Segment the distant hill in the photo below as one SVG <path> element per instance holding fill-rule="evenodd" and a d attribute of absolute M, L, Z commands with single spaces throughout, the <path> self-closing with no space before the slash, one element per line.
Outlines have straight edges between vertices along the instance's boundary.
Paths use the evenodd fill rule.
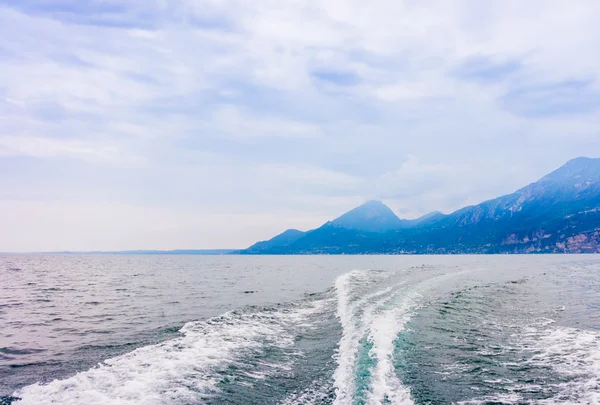
<path fill-rule="evenodd" d="M 511 194 L 461 209 L 448 215 L 436 212 L 415 220 L 404 220 L 399 218 L 382 202 L 370 201 L 356 208 L 316 229 L 306 232 L 294 230 L 285 232 L 268 241 L 260 242 L 239 253 L 250 254 L 337 254 L 401 253 L 420 254 L 443 253 L 600 253 L 600 159 L 576 158 L 539 180 Z"/>
<path fill-rule="evenodd" d="M 262 253 L 268 251 L 272 249 L 277 249 L 287 247 L 305 235 L 305 232 L 300 231 L 295 229 L 289 229 L 267 241 L 262 241 L 258 242 L 250 247 L 243 252 L 248 253 Z"/>
<path fill-rule="evenodd" d="M 45 254 L 102 254 L 125 255 L 224 255 L 234 253 L 235 249 L 203 249 L 199 250 L 139 250 L 117 251 L 70 251 L 48 252 L 41 252 Z"/>

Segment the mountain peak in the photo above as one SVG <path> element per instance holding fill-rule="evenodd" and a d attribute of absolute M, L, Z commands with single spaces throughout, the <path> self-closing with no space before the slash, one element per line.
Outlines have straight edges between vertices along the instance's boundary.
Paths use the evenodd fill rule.
<path fill-rule="evenodd" d="M 380 201 L 370 200 L 346 213 L 331 222 L 333 225 L 348 229 L 381 233 L 402 227 L 402 220 L 397 217 L 392 210 Z"/>
<path fill-rule="evenodd" d="M 600 164 L 600 158 L 579 157 L 571 159 L 558 169 L 554 172 L 567 169 L 588 170 L 588 169 L 598 167 Z"/>
<path fill-rule="evenodd" d="M 579 157 L 569 161 L 561 167 L 547 175 L 540 180 L 541 183 L 552 183 L 570 186 L 574 184 L 578 184 L 583 182 L 594 183 L 600 181 L 600 158 L 595 158 Z"/>
<path fill-rule="evenodd" d="M 600 161 L 600 158 L 581 157 L 577 157 L 572 159 L 565 163 L 566 164 L 562 167 L 569 166 L 576 166 L 585 165 L 591 163 L 595 161 Z"/>
<path fill-rule="evenodd" d="M 378 211 L 380 210 L 391 211 L 382 201 L 376 200 L 369 200 L 354 209 L 360 209 Z"/>

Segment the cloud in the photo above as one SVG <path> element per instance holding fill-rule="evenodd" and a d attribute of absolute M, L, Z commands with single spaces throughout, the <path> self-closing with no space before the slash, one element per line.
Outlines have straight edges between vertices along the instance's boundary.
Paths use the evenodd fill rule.
<path fill-rule="evenodd" d="M 453 176 L 460 172 L 462 168 L 458 168 L 444 164 L 422 164 L 416 156 L 409 155 L 401 165 L 399 169 L 393 172 L 388 172 L 381 175 L 376 184 L 376 188 L 380 192 L 384 199 L 395 199 L 420 194 L 432 188 L 437 188 L 444 184 Z"/>
<path fill-rule="evenodd" d="M 191 210 L 172 210 L 148 206 L 113 203 L 82 203 L 18 201 L 0 200 L 0 222 L 11 231 L 11 238 L 2 243 L 2 251 L 50 251 L 102 249 L 108 250 L 163 249 L 197 249 L 199 245 L 205 248 L 247 248 L 247 234 L 252 234 L 259 239 L 266 239 L 277 233 L 295 226 L 307 229 L 314 228 L 328 218 L 298 212 L 270 213 L 219 212 L 201 213 Z M 36 229 L 35 233 L 29 232 L 32 228 Z"/>
<path fill-rule="evenodd" d="M 43 158 L 49 158 L 64 157 L 121 164 L 127 162 L 135 162 L 140 160 L 135 156 L 124 156 L 117 147 L 90 142 L 75 140 L 53 139 L 41 137 L 15 136 L 2 136 L 0 139 L 0 156 L 19 156 Z"/>
<path fill-rule="evenodd" d="M 143 26 L 150 27 L 154 26 L 157 22 L 157 16 L 151 8 L 131 7 L 131 4 L 111 0 L 107 1 L 88 1 L 84 2 L 69 0 L 16 0 L 4 0 L 3 3 L 9 6 L 14 7 L 24 12 L 35 15 L 48 16 L 66 23 L 93 25 L 122 28 Z"/>
<path fill-rule="evenodd" d="M 289 137 L 294 138 L 298 137 L 302 138 L 319 136 L 321 131 L 318 126 L 307 123 L 279 118 L 270 116 L 262 117 L 253 117 L 246 114 L 239 108 L 231 104 L 227 105 L 219 105 L 212 114 L 212 119 L 209 124 L 207 130 L 228 137 L 237 137 L 241 138 L 256 137 Z"/>
<path fill-rule="evenodd" d="M 323 196 L 349 195 L 353 195 L 363 187 L 364 179 L 343 173 L 316 167 L 275 164 L 266 164 L 259 167 L 258 174 L 266 183 L 273 182 L 271 186 L 274 191 L 284 189 L 293 190 L 298 188 L 301 194 L 303 192 L 308 194 L 317 193 Z"/>
<path fill-rule="evenodd" d="M 516 164 L 496 171 L 497 166 L 489 162 L 480 166 L 475 170 L 463 163 L 457 162 L 453 164 L 423 162 L 415 156 L 409 154 L 397 170 L 382 174 L 375 183 L 376 190 L 375 195 L 389 203 L 396 209 L 399 214 L 407 218 L 415 218 L 433 211 L 440 211 L 448 213 L 468 205 L 472 205 L 505 194 L 511 193 L 527 183 L 537 180 L 534 173 L 528 173 L 527 167 L 522 164 Z"/>
<path fill-rule="evenodd" d="M 378 87 L 375 91 L 375 96 L 384 101 L 392 102 L 404 100 L 419 99 L 430 96 L 430 97 L 436 95 L 426 87 L 420 84 L 407 83 L 387 85 Z"/>
<path fill-rule="evenodd" d="M 281 222 L 286 215 L 296 218 L 331 218 L 368 198 L 383 198 L 407 217 L 435 210 L 447 211 L 516 189 L 537 178 L 571 158 L 600 149 L 598 73 L 600 34 L 596 28 L 600 8 L 595 0 L 582 0 L 576 8 L 559 1 L 437 1 L 427 2 L 376 0 L 367 8 L 359 0 L 290 2 L 270 0 L 81 1 L 0 0 L 0 151 L 1 193 L 24 203 L 17 217 L 33 235 L 37 226 L 25 218 L 31 198 L 60 201 L 74 208 L 104 199 L 99 211 L 110 212 L 110 202 L 159 210 L 168 219 L 179 211 L 202 216 L 225 208 L 230 212 L 249 212 L 269 223 Z M 240 224 L 223 226 L 248 244 L 267 235 L 241 222 L 255 219 L 239 217 Z M 171 240 L 187 241 L 182 220 L 175 220 Z M 101 248 L 109 238 L 89 240 L 89 248 Z M 150 221 L 155 211 L 139 210 Z M 208 246 L 213 239 L 199 239 L 195 243 Z M 298 228 L 309 224 L 299 219 Z"/>

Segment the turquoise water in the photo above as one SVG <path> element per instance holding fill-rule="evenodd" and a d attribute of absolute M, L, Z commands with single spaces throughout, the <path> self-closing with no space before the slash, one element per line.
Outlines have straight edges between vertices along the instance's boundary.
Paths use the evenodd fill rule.
<path fill-rule="evenodd" d="M 493 404 L 505 403 L 590 404 L 600 402 L 600 282 L 600 256 L 364 256 L 248 257 L 226 256 L 33 256 L 9 255 L 0 257 L 0 394 L 3 403 L 30 404 Z"/>

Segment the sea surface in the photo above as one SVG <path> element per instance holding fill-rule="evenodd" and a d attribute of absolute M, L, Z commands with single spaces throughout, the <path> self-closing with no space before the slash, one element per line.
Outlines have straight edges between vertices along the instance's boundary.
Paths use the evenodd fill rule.
<path fill-rule="evenodd" d="M 327 404 L 600 404 L 600 256 L 170 256 L 116 255 L 4 255 L 0 257 L 0 404 L 27 405 L 60 404 L 64 405 Z"/>

